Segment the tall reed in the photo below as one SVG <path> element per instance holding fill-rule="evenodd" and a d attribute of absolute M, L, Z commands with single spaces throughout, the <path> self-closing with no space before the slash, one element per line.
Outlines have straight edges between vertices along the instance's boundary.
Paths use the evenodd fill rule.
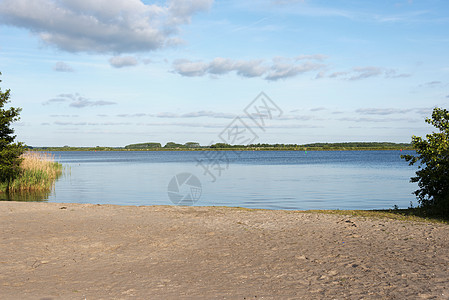
<path fill-rule="evenodd" d="M 49 190 L 52 188 L 55 181 L 62 173 L 63 166 L 57 162 L 55 162 L 54 155 L 48 153 L 34 152 L 26 152 L 20 157 L 22 158 L 20 175 L 11 182 L 7 183 L 3 183 L 0 187 L 0 191 L 11 193 L 33 191 L 44 191 Z"/>

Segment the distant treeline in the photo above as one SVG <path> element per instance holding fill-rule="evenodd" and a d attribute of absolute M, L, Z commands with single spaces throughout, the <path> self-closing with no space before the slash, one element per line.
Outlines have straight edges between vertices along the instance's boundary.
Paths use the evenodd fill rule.
<path fill-rule="evenodd" d="M 153 142 L 150 142 L 146 143 L 132 144 L 125 146 L 125 149 L 144 149 L 167 148 L 171 149 L 192 148 L 199 148 L 201 147 L 199 143 L 195 142 L 188 142 L 184 144 L 181 144 L 173 142 L 168 142 L 164 147 L 159 143 Z"/>
<path fill-rule="evenodd" d="M 124 147 L 72 147 L 68 146 L 60 147 L 29 147 L 30 149 L 44 151 L 178 151 L 201 150 L 304 150 L 316 151 L 331 150 L 413 150 L 412 144 L 408 143 L 374 142 L 354 142 L 332 143 L 293 144 L 264 144 L 262 143 L 246 145 L 232 145 L 224 143 L 218 143 L 207 146 L 203 146 L 196 142 L 190 142 L 183 144 L 173 142 L 169 142 L 162 146 L 161 143 L 153 142 L 131 144 Z"/>

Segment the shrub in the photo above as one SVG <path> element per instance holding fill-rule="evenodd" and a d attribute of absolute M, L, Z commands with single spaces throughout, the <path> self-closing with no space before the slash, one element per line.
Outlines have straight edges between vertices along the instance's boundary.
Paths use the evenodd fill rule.
<path fill-rule="evenodd" d="M 417 197 L 420 206 L 428 211 L 432 214 L 445 217 L 449 217 L 449 111 L 445 109 L 435 108 L 432 114 L 432 118 L 427 118 L 426 122 L 437 128 L 438 132 L 426 135 L 426 139 L 414 136 L 412 138 L 412 143 L 416 151 L 417 155 L 401 155 L 411 165 L 419 162 L 418 170 L 415 177 L 411 177 L 411 182 L 417 182 L 419 187 L 414 193 Z"/>

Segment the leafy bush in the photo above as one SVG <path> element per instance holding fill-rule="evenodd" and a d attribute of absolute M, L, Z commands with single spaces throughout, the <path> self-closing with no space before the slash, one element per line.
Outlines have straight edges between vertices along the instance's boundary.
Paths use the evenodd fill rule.
<path fill-rule="evenodd" d="M 432 118 L 427 118 L 426 122 L 437 128 L 438 132 L 426 135 L 426 140 L 416 136 L 412 136 L 412 143 L 416 151 L 417 155 L 401 155 L 411 165 L 419 162 L 418 170 L 415 177 L 411 177 L 411 182 L 417 182 L 419 187 L 414 193 L 417 197 L 420 206 L 428 211 L 432 214 L 447 217 L 449 216 L 449 111 L 445 109 L 435 108 L 432 114 Z"/>

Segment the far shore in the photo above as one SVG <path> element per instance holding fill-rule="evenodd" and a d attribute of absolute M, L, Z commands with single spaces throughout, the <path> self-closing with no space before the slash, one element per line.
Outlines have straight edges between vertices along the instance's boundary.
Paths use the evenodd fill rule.
<path fill-rule="evenodd" d="M 129 206 L 1 201 L 0 206 L 0 226 L 2 243 L 0 243 L 0 299 L 174 299 L 185 298 L 206 299 L 380 299 L 449 299 L 449 225 L 418 219 L 394 220 L 381 215 L 346 212 L 279 211 L 221 207 Z"/>
<path fill-rule="evenodd" d="M 183 151 L 304 151 L 310 152 L 315 151 L 389 151 L 416 150 L 410 147 L 399 148 L 391 147 L 387 148 L 357 147 L 327 148 L 309 148 L 305 147 L 291 148 L 158 148 L 136 149 L 131 149 L 108 147 L 75 147 L 71 148 L 57 147 L 37 147 L 32 149 L 27 149 L 33 151 L 41 151 L 45 152 L 52 151 L 117 151 L 127 151 L 131 152 L 148 151 L 158 152 Z"/>
<path fill-rule="evenodd" d="M 191 142 L 184 144 L 178 144 L 171 141 L 164 146 L 160 143 L 148 142 L 150 143 L 132 144 L 122 147 L 110 147 L 106 146 L 86 147 L 67 146 L 59 147 L 54 147 L 50 146 L 30 147 L 30 150 L 43 151 L 345 151 L 364 150 L 368 151 L 379 150 L 414 150 L 412 144 L 408 143 L 378 142 L 352 142 L 330 143 L 293 144 L 268 144 L 264 143 L 244 145 L 234 145 L 222 143 L 218 143 L 206 146 Z"/>

